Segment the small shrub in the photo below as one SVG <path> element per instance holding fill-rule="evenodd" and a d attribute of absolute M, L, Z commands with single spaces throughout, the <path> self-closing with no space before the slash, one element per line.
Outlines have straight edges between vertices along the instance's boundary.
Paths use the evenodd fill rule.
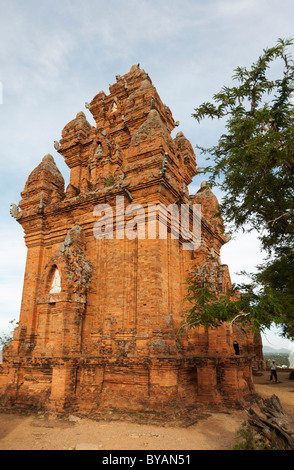
<path fill-rule="evenodd" d="M 236 436 L 235 440 L 233 444 L 233 450 L 276 450 L 272 446 L 265 442 L 263 438 L 255 433 L 254 433 L 252 429 L 248 423 L 244 422 L 241 428 L 236 432 Z"/>
<path fill-rule="evenodd" d="M 105 183 L 105 187 L 109 187 L 113 185 L 114 183 L 114 177 L 111 173 L 107 178 Z"/>

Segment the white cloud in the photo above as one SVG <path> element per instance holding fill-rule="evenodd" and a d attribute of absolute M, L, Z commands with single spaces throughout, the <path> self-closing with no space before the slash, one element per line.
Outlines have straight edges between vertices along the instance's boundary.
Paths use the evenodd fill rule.
<path fill-rule="evenodd" d="M 23 238 L 23 233 L 16 224 L 15 230 L 11 229 L 2 228 L 1 233 L 0 256 L 1 263 L 0 284 L 0 330 L 7 327 L 10 320 L 14 319 L 18 320 L 20 311 L 26 256 L 27 250 Z"/>
<path fill-rule="evenodd" d="M 222 14 L 226 18 L 235 16 L 240 17 L 241 14 L 244 20 L 244 15 L 252 14 L 256 14 L 264 10 L 267 2 L 264 0 L 237 0 L 239 1 L 233 0 L 222 0 L 218 2 L 217 1 L 216 5 L 218 12 Z"/>
<path fill-rule="evenodd" d="M 281 337 L 281 331 L 278 327 L 273 327 L 269 330 L 265 330 L 261 335 L 262 335 L 262 339 L 263 345 L 268 346 L 269 346 L 276 349 L 285 348 L 290 350 L 294 350 L 294 342 L 287 339 Z"/>
<path fill-rule="evenodd" d="M 237 274 L 244 270 L 250 274 L 257 271 L 256 266 L 264 262 L 266 255 L 260 248 L 260 243 L 258 239 L 258 233 L 254 231 L 247 233 L 236 232 L 232 234 L 232 239 L 222 247 L 221 254 L 221 259 L 223 264 L 227 264 L 229 266 L 231 277 L 233 283 L 250 282 L 249 278 L 246 276 Z"/>
<path fill-rule="evenodd" d="M 70 16 L 79 20 L 79 33 L 88 38 L 95 36 L 102 41 L 102 45 L 108 49 L 112 47 L 119 50 L 123 45 L 128 46 L 135 47 L 143 41 L 153 42 L 162 39 L 169 40 L 172 36 L 176 37 L 188 28 L 195 27 L 202 23 L 203 16 L 208 17 L 208 11 L 203 6 L 202 2 L 194 2 L 182 0 L 180 3 L 174 0 L 167 1 L 123 0 L 117 3 L 114 9 L 112 1 L 102 7 L 100 2 L 83 1 L 83 4 L 75 4 L 70 10 Z"/>
<path fill-rule="evenodd" d="M 38 90 L 43 89 L 51 90 L 55 89 L 67 66 L 67 59 L 73 45 L 69 35 L 66 32 L 57 30 L 49 34 L 45 32 L 41 32 L 37 35 L 31 33 L 31 24 L 24 24 L 21 36 L 21 43 L 7 40 L 9 45 L 6 49 L 6 54 L 0 54 L 5 65 L 2 68 L 3 82 L 6 83 L 6 92 L 13 96 L 14 95 L 22 94 L 22 105 L 35 103 L 39 97 Z"/>

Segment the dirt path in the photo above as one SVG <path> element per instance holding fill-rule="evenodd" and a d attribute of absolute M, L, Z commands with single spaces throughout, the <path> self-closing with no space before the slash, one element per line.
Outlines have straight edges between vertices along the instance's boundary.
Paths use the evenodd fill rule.
<path fill-rule="evenodd" d="M 23 416 L 15 414 L 0 414 L 0 450 L 67 450 L 74 449 L 81 450 L 85 449 L 110 450 L 230 450 L 235 437 L 235 433 L 246 419 L 246 411 L 238 410 L 231 410 L 227 412 L 210 412 L 196 423 L 188 427 L 170 427 L 121 421 L 95 421 L 72 417 L 65 419 L 60 419 L 54 416 L 45 417 L 41 415 L 37 416 Z M 263 398 L 269 397 L 274 394 L 278 396 L 285 411 L 294 415 L 294 381 L 288 380 L 289 373 L 281 372 L 279 376 L 279 383 L 270 383 L 268 373 L 255 378 L 256 391 Z"/>

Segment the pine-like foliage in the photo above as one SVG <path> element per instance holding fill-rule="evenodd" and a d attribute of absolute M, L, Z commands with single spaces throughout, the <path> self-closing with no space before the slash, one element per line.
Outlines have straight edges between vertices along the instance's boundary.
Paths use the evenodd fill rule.
<path fill-rule="evenodd" d="M 294 295 L 293 291 L 294 269 L 294 139 L 294 64 L 289 52 L 294 40 L 279 39 L 274 47 L 265 49 L 256 62 L 248 69 L 244 67 L 237 67 L 232 78 L 236 85 L 231 87 L 224 86 L 220 92 L 214 95 L 212 103 L 206 102 L 195 109 L 193 115 L 199 123 L 206 118 L 226 120 L 225 131 L 214 147 L 207 149 L 201 149 L 213 163 L 202 171 L 210 175 L 209 182 L 211 186 L 216 185 L 223 191 L 224 197 L 220 204 L 220 211 L 226 223 L 238 228 L 254 229 L 258 231 L 262 247 L 269 255 L 267 262 L 258 268 L 257 274 L 253 275 L 250 285 L 237 287 L 243 292 L 247 307 L 243 318 L 261 328 L 268 328 L 272 322 L 282 326 L 284 336 L 294 339 Z M 210 315 L 217 317 L 221 308 L 224 321 L 234 318 L 237 314 L 231 303 L 224 312 L 224 299 L 208 299 L 206 303 L 199 303 L 200 296 L 194 295 L 194 314 L 198 315 L 196 322 L 205 323 L 199 318 L 209 307 Z M 241 313 L 245 306 L 238 306 Z"/>

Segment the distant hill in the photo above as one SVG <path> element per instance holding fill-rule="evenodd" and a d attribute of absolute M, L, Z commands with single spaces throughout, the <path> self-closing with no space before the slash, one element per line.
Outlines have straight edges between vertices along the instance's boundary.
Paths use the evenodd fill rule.
<path fill-rule="evenodd" d="M 269 361 L 275 360 L 276 362 L 277 367 L 284 367 L 288 368 L 290 365 L 289 358 L 290 350 L 286 348 L 275 349 L 268 346 L 263 346 L 263 356 L 264 360 Z"/>
<path fill-rule="evenodd" d="M 266 354 L 289 354 L 290 352 L 290 350 L 285 348 L 277 349 L 267 346 L 263 346 L 263 353 Z"/>

